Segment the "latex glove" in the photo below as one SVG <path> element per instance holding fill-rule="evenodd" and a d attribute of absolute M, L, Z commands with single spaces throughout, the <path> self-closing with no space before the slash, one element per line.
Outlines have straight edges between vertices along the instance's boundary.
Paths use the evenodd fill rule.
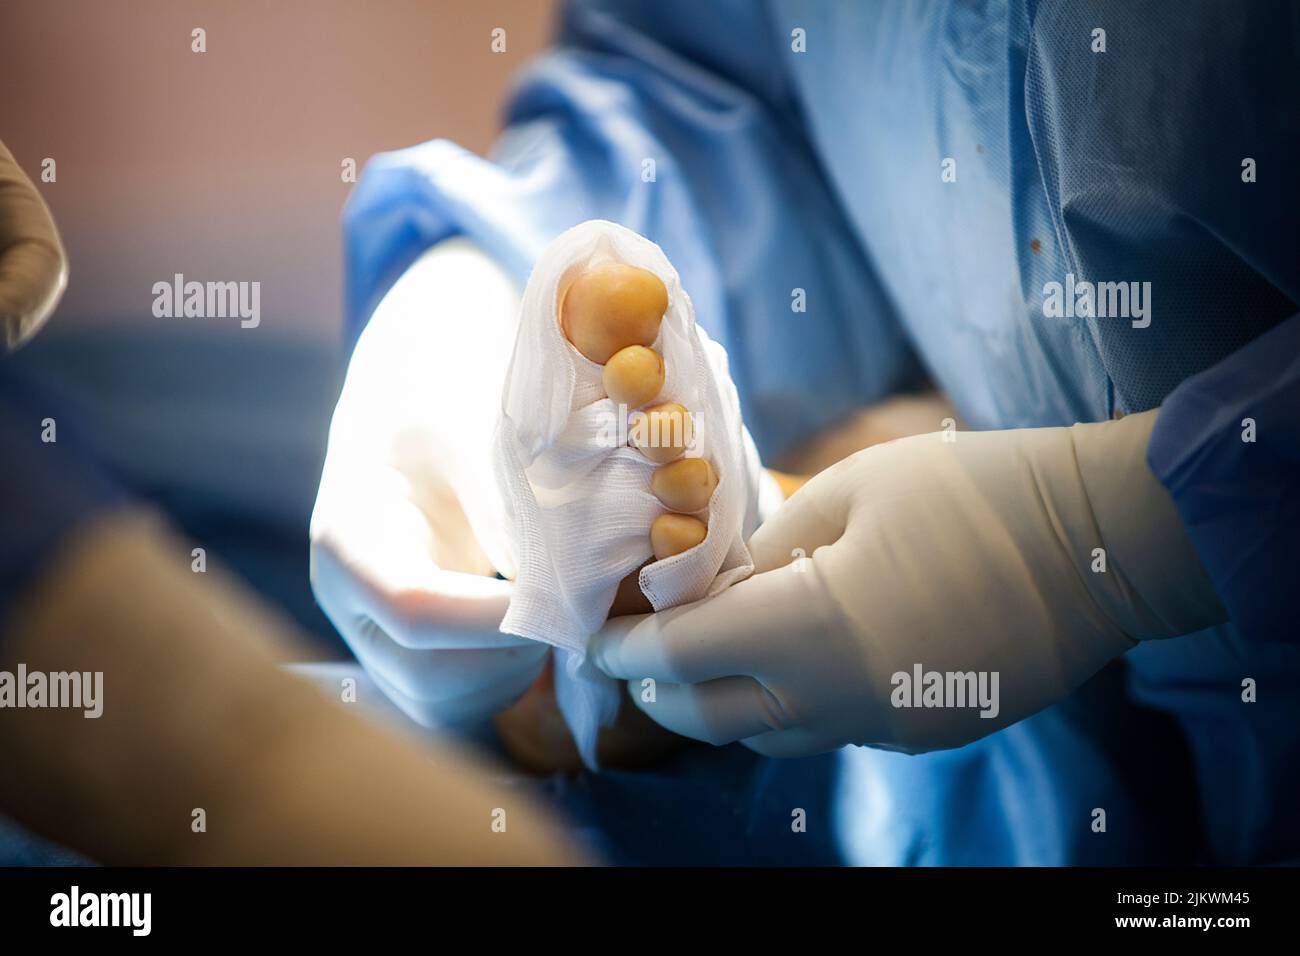
<path fill-rule="evenodd" d="M 913 752 L 961 746 L 1056 702 L 1136 641 L 1185 634 L 1221 622 L 1225 616 L 1169 498 L 1144 463 L 1155 411 L 1115 422 L 1011 431 L 921 435 L 866 449 L 812 478 L 750 540 L 757 573 L 714 598 L 662 613 L 610 622 L 593 642 L 592 659 L 608 674 L 631 681 L 631 695 L 645 713 L 671 731 L 717 744 L 740 740 L 760 753 L 793 757 L 857 743 Z M 998 672 L 996 714 L 982 718 L 980 707 L 896 708 L 895 699 L 918 663 L 925 672 Z M 1094 572 L 1098 547 L 1105 550 L 1106 572 Z"/>
<path fill-rule="evenodd" d="M 0 343 L 7 352 L 16 349 L 35 334 L 55 308 L 66 286 L 68 273 L 66 257 L 56 227 L 42 198 L 4 144 L 0 142 Z"/>
<path fill-rule="evenodd" d="M 479 719 L 501 710 L 522 694 L 540 673 L 550 648 L 497 631 L 510 598 L 510 583 L 491 576 L 494 567 L 508 574 L 503 520 L 492 469 L 491 443 L 513 341 L 520 293 L 513 281 L 488 257 L 464 239 L 442 243 L 407 270 L 379 305 L 356 346 L 331 426 L 321 484 L 311 522 L 311 575 L 316 598 L 373 679 L 413 719 L 426 726 Z"/>

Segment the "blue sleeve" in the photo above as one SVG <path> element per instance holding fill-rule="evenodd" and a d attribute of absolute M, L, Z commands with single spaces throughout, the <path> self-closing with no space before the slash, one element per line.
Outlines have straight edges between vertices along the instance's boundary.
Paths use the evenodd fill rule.
<path fill-rule="evenodd" d="M 1300 19 L 1292 2 L 1265 0 L 1242 7 L 1200 0 L 1159 0 L 1138 4 L 1055 4 L 1028 0 L 1032 22 L 1025 83 L 1027 113 L 1054 218 L 1073 273 L 1089 281 L 1149 281 L 1149 327 L 1114 318 L 1092 320 L 1092 333 L 1114 389 L 1114 404 L 1128 412 L 1162 407 L 1149 448 L 1148 463 L 1169 491 L 1231 617 L 1244 634 L 1259 640 L 1296 637 L 1295 608 L 1287 609 L 1300 561 L 1300 283 L 1300 258 L 1295 251 L 1295 216 L 1300 204 L 1300 115 L 1293 106 L 1300 67 Z"/>
<path fill-rule="evenodd" d="M 1193 542 L 1232 619 L 1246 637 L 1262 640 L 1294 640 L 1300 635 L 1295 598 L 1300 556 L 1300 315 L 1294 316 L 1214 367 L 1182 383 L 1165 401 L 1153 432 L 1147 461 L 1171 494 Z"/>
<path fill-rule="evenodd" d="M 1130 413 L 1157 407 L 1180 382 L 1228 357 L 1289 316 L 1300 306 L 1300 258 L 1295 251 L 1296 213 L 1300 206 L 1300 114 L 1295 105 L 1300 72 L 1300 13 L 1292 0 L 1260 0 L 1243 6 L 1206 0 L 1150 0 L 1140 3 L 1051 3 L 1028 0 L 1032 19 L 1025 82 L 1026 111 L 1050 208 L 1071 271 L 1082 281 L 1149 283 L 1149 328 L 1119 318 L 1092 319 L 1091 332 L 1114 390 L 1114 405 Z"/>
<path fill-rule="evenodd" d="M 586 219 L 618 221 L 659 243 L 679 271 L 703 327 L 727 349 L 747 421 L 764 456 L 777 455 L 812 432 L 910 382 L 917 368 L 893 312 L 807 142 L 797 101 L 783 67 L 790 40 L 773 32 L 759 3 L 586 1 L 565 8 L 557 46 L 523 73 L 508 109 L 507 128 L 487 162 L 442 139 L 371 158 L 346 208 L 347 326 L 353 341 L 390 284 L 423 250 L 448 236 L 465 233 L 523 281 L 540 251 L 559 232 Z M 808 312 L 792 310 L 796 289 L 802 289 Z"/>
<path fill-rule="evenodd" d="M 4 619 L 28 582 L 67 535 L 99 514 L 128 502 L 128 496 L 87 449 L 78 432 L 78 423 L 89 418 L 72 407 L 69 399 L 47 387 L 41 388 L 15 369 L 11 362 L 0 366 L 0 495 L 0 615 Z"/>

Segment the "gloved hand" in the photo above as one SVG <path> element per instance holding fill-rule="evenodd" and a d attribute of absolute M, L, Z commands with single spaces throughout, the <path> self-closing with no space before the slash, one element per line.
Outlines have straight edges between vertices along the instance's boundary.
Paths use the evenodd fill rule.
<path fill-rule="evenodd" d="M 1036 712 L 1061 698 L 1136 641 L 1186 634 L 1220 622 L 1226 617 L 1171 502 L 1144 462 L 1156 411 L 1112 422 L 1012 431 L 921 435 L 866 449 L 815 476 L 751 537 L 756 574 L 711 599 L 661 613 L 611 621 L 592 643 L 592 659 L 608 674 L 631 681 L 632 697 L 649 717 L 677 733 L 717 744 L 740 740 L 761 754 L 796 757 L 854 743 L 912 752 L 960 746 Z M 924 702 L 922 687 L 911 688 L 918 664 L 922 672 L 998 672 L 993 708 L 938 695 L 939 707 L 894 706 Z"/>
<path fill-rule="evenodd" d="M 511 584 L 492 576 L 494 567 L 509 575 L 500 503 L 492 470 L 491 444 L 513 342 L 520 292 L 495 262 L 463 239 L 441 243 L 408 270 L 379 305 L 356 346 L 332 423 L 322 479 L 311 523 L 311 576 L 316 598 L 371 676 L 411 718 L 426 726 L 479 719 L 503 709 L 524 692 L 542 670 L 550 647 L 497 631 L 509 601 Z"/>
<path fill-rule="evenodd" d="M 41 197 L 6 147 L 0 142 L 0 347 L 7 351 L 14 350 L 34 335 L 57 305 L 67 283 L 67 261 L 55 225 Z"/>

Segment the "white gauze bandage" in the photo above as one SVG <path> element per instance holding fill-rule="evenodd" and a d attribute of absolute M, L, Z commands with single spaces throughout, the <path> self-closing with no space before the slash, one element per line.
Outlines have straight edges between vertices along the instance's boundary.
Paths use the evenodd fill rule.
<path fill-rule="evenodd" d="M 648 531 L 653 520 L 667 510 L 649 489 L 656 465 L 626 442 L 635 412 L 615 405 L 604 393 L 601 366 L 587 359 L 566 339 L 557 313 L 567 284 L 585 270 L 613 260 L 650 271 L 664 282 L 670 304 L 653 347 L 664 357 L 665 385 L 655 403 L 673 401 L 688 409 L 694 420 L 694 439 L 685 456 L 707 458 L 719 480 L 706 511 L 708 534 L 701 544 L 681 554 L 648 564 L 639 574 L 640 588 L 657 611 L 713 595 L 751 574 L 752 563 L 745 541 L 758 525 L 760 489 L 765 499 L 771 494 L 754 445 L 743 426 L 736 390 L 729 376 L 725 350 L 696 325 L 692 304 L 671 264 L 658 245 L 617 224 L 594 219 L 557 236 L 538 259 L 525 290 L 512 360 L 507 374 L 495 440 L 496 474 L 505 509 L 515 588 L 500 630 L 555 645 L 557 701 L 587 764 L 594 767 L 597 731 L 615 719 L 621 687 L 585 662 L 587 643 L 606 619 L 620 580 L 653 558 Z"/>

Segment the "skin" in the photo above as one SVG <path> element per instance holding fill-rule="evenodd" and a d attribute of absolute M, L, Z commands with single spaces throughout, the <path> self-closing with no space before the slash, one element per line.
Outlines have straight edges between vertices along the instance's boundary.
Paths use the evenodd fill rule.
<path fill-rule="evenodd" d="M 651 490 L 664 505 L 675 512 L 686 513 L 698 512 L 706 508 L 718 482 L 717 476 L 709 462 L 702 458 L 684 458 L 656 469 L 651 479 Z"/>
<path fill-rule="evenodd" d="M 639 581 L 640 571 L 654 562 L 650 560 L 645 562 L 641 567 L 631 573 L 620 582 L 608 616 L 611 618 L 628 615 L 649 613 L 653 611 L 653 606 L 640 588 Z"/>
<path fill-rule="evenodd" d="M 691 549 L 702 543 L 707 535 L 707 524 L 694 516 L 671 513 L 658 516 L 651 525 L 650 534 L 653 551 L 657 560 L 663 560 Z"/>
<path fill-rule="evenodd" d="M 577 277 L 566 289 L 561 307 L 561 326 L 567 338 L 586 358 L 603 366 L 617 351 L 632 345 L 651 346 L 658 336 L 659 328 L 668 306 L 667 290 L 660 279 L 648 271 L 618 263 L 608 263 L 590 270 Z"/>
<path fill-rule="evenodd" d="M 666 464 L 680 457 L 691 443 L 693 436 L 693 424 L 689 411 L 679 403 L 669 402 L 655 405 L 633 415 L 629 422 L 629 444 L 637 448 L 645 457 L 658 464 Z"/>
<path fill-rule="evenodd" d="M 665 379 L 665 368 L 662 356 L 651 348 L 639 345 L 631 345 L 616 352 L 605 366 L 602 375 L 602 383 L 609 398 L 616 404 L 624 405 L 631 409 L 639 408 L 657 398 L 663 387 Z"/>

